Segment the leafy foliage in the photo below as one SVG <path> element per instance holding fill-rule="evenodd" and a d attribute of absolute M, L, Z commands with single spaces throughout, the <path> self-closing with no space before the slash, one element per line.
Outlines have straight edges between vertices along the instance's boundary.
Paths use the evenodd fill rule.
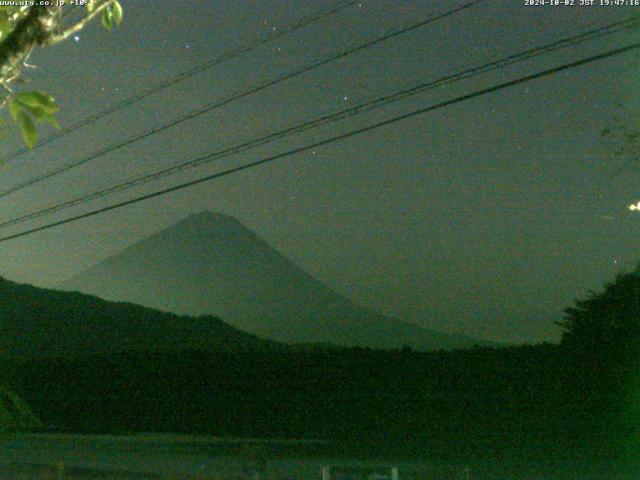
<path fill-rule="evenodd" d="M 558 324 L 564 328 L 563 344 L 579 350 L 593 356 L 599 352 L 611 357 L 614 352 L 622 354 L 636 354 L 640 345 L 640 266 L 633 272 L 619 274 L 614 282 L 606 284 L 603 292 L 591 292 L 588 298 L 584 300 L 576 300 L 575 306 L 565 309 L 565 320 Z"/>
<path fill-rule="evenodd" d="M 25 142 L 29 148 L 33 148 L 37 140 L 36 129 L 34 120 L 47 123 L 59 129 L 59 125 L 54 116 L 58 109 L 55 100 L 51 96 L 39 91 L 32 91 L 30 92 L 22 92 L 8 99 L 8 105 L 9 111 L 14 121 L 19 127 L 21 131 Z"/>
<path fill-rule="evenodd" d="M 104 28 L 111 31 L 114 25 L 118 26 L 121 24 L 123 16 L 123 9 L 119 1 L 113 0 L 103 11 L 101 18 L 101 22 Z M 98 6 L 99 2 L 96 0 L 88 0 L 86 6 L 87 12 L 90 13 L 94 12 Z"/>
<path fill-rule="evenodd" d="M 117 27 L 121 24 L 123 16 L 123 11 L 122 7 L 118 1 L 113 1 L 104 11 L 101 18 L 101 22 L 104 28 L 110 31 L 112 30 L 114 23 Z"/>
<path fill-rule="evenodd" d="M 38 91 L 14 93 L 9 89 L 8 83 L 15 81 L 18 77 L 22 65 L 18 63 L 7 70 L 12 72 L 8 78 L 1 78 L 0 83 L 11 93 L 4 99 L 12 119 L 19 128 L 26 144 L 29 148 L 33 148 L 37 140 L 36 126 L 38 122 L 47 123 L 59 129 L 59 125 L 53 114 L 59 109 L 51 95 Z M 65 32 L 65 27 L 61 25 L 52 32 L 45 32 L 49 35 L 58 35 L 61 39 L 65 39 L 72 33 L 84 27 L 87 22 L 91 19 L 94 13 L 100 13 L 102 25 L 110 32 L 113 27 L 121 24 L 123 16 L 123 8 L 117 0 L 88 0 L 86 4 L 87 16 L 71 27 Z M 8 45 L 13 41 L 10 37 L 18 23 L 29 14 L 31 8 L 36 7 L 28 4 L 23 6 L 15 5 L 6 5 L 0 6 L 0 49 L 5 41 Z M 23 51 L 21 62 L 25 62 L 32 48 L 35 44 L 35 40 L 31 39 L 30 48 Z M 69 6 L 47 7 L 52 9 L 75 8 Z M 34 31 L 34 37 L 40 33 Z M 40 39 L 37 44 L 43 44 Z M 56 42 L 45 43 L 52 44 Z"/>
<path fill-rule="evenodd" d="M 0 6 L 0 41 L 3 41 L 13 30 L 19 19 L 26 15 L 30 7 L 26 5 L 25 6 L 11 5 Z"/>
<path fill-rule="evenodd" d="M 619 274 L 613 282 L 607 283 L 602 292 L 591 292 L 587 299 L 575 301 L 575 306 L 565 309 L 565 320 L 559 323 L 564 329 L 562 344 L 566 354 L 565 361 L 573 367 L 573 375 L 568 379 L 567 386 L 571 394 L 569 401 L 574 405 L 574 414 L 583 413 L 575 417 L 574 428 L 584 430 L 585 423 L 591 425 L 590 429 L 604 439 L 600 446 L 610 448 L 619 452 L 639 452 L 637 440 L 640 435 L 640 266 L 632 272 Z"/>

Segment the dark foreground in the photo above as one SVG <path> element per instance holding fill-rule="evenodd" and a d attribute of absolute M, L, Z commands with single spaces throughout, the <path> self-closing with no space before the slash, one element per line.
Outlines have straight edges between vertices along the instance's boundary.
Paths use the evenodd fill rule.
<path fill-rule="evenodd" d="M 274 440 L 267 441 L 223 439 L 203 436 L 154 434 L 112 436 L 98 435 L 46 434 L 19 434 L 0 437 L 0 478 L 103 479 L 258 479 L 320 479 L 323 465 L 341 465 L 366 471 L 375 465 L 382 467 L 387 466 L 378 462 L 347 459 L 331 459 L 324 456 L 305 456 L 304 451 L 316 452 L 322 442 Z M 402 478 L 425 478 L 431 473 L 444 474 L 443 466 L 404 462 L 397 465 L 402 473 Z M 282 451 L 292 447 L 303 454 L 297 457 L 283 456 Z"/>
<path fill-rule="evenodd" d="M 493 462 L 476 459 L 473 465 L 454 464 L 436 461 L 406 462 L 394 462 L 390 459 L 358 460 L 341 455 L 330 456 L 330 445 L 315 442 L 274 440 L 268 441 L 236 440 L 202 436 L 153 434 L 120 436 L 56 434 L 22 434 L 0 436 L 0 479 L 114 479 L 192 479 L 196 480 L 223 479 L 242 480 L 247 479 L 321 479 L 322 465 L 340 466 L 351 470 L 351 476 L 339 477 L 345 480 L 367 480 L 374 466 L 385 468 L 397 465 L 400 479 L 434 479 L 541 480 L 545 479 L 574 480 L 629 480 L 637 478 L 637 472 L 592 466 L 559 466 L 555 469 L 542 468 L 533 461 L 526 467 Z M 295 450 L 299 453 L 295 457 L 282 453 Z"/>
<path fill-rule="evenodd" d="M 167 478 L 250 478 L 257 472 L 264 478 L 319 478 L 321 465 L 338 461 L 399 464 L 400 478 L 533 480 L 552 479 L 640 479 L 640 270 L 619 276 L 614 283 L 568 310 L 563 326 L 566 331 L 560 345 L 519 346 L 425 353 L 406 348 L 388 351 L 320 346 L 298 350 L 227 349 L 216 352 L 190 351 L 129 351 L 106 355 L 6 359 L 0 362 L 0 385 L 18 395 L 34 411 L 45 431 L 70 432 L 66 435 L 27 435 L 7 437 L 0 443 L 0 465 L 57 465 L 61 460 L 70 476 L 73 468 L 163 475 Z M 324 439 L 324 443 L 270 441 L 234 442 L 219 438 Z M 5 407 L 7 419 L 22 417 L 10 401 Z M 183 435 L 131 435 L 130 432 L 178 432 Z M 64 478 L 62 467 L 54 475 Z M 102 435 L 73 435 L 82 432 Z"/>
<path fill-rule="evenodd" d="M 252 464 L 264 465 L 263 478 L 318 478 L 322 463 L 354 460 L 421 465 L 413 474 L 402 468 L 400 478 L 466 479 L 465 467 L 474 473 L 468 479 L 638 479 L 640 472 L 636 390 L 626 391 L 637 371 L 624 365 L 634 362 L 580 364 L 577 357 L 555 345 L 493 349 L 479 349 L 455 352 L 375 351 L 360 349 L 292 353 L 208 354 L 200 352 L 152 353 L 127 353 L 117 356 L 4 363 L 0 379 L 30 405 L 49 431 L 53 428 L 70 434 L 23 435 L 4 438 L 0 444 L 0 465 L 46 465 L 50 472 L 5 473 L 0 478 L 58 478 L 57 463 L 64 462 L 67 479 L 104 470 L 162 475 L 166 478 L 251 478 Z M 218 438 L 317 438 L 325 442 L 232 442 Z M 177 432 L 181 435 L 128 435 L 148 431 Z M 102 435 L 73 435 L 80 432 Z"/>

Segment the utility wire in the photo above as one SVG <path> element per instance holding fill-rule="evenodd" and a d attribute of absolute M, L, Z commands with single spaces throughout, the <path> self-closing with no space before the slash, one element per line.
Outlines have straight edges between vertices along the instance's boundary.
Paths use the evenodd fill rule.
<path fill-rule="evenodd" d="M 327 115 L 245 142 L 166 168 L 66 201 L 5 221 L 0 223 L 1 229 L 47 215 L 128 189 L 195 167 L 268 144 L 280 139 L 376 109 L 386 105 L 444 85 L 459 81 L 530 59 L 537 56 L 598 37 L 610 34 L 622 27 L 627 28 L 637 23 L 638 17 L 603 27 L 537 47 L 450 75 L 403 90 Z"/>
<path fill-rule="evenodd" d="M 309 72 L 323 66 L 401 35 L 426 26 L 436 21 L 453 15 L 485 0 L 475 0 L 462 6 L 447 11 L 441 14 L 431 15 L 419 21 L 391 31 L 356 46 L 353 46 L 301 68 L 254 86 L 225 98 L 208 104 L 161 126 L 144 131 L 116 144 L 104 148 L 86 157 L 69 163 L 28 179 L 0 192 L 1 198 L 85 164 L 112 152 L 195 118 L 227 105 L 233 102 Z"/>
<path fill-rule="evenodd" d="M 640 48 L 640 42 L 633 44 L 542 71 L 483 89 L 429 106 L 422 108 L 319 141 L 299 147 L 246 164 L 160 190 L 74 216 L 0 238 L 0 242 L 4 242 L 87 218 L 116 209 L 197 185 L 204 182 L 220 178 L 269 163 L 286 157 L 317 148 L 380 128 L 452 105 L 541 78 L 584 65 L 632 51 Z"/>
<path fill-rule="evenodd" d="M 4 161 L 9 162 L 20 156 L 83 127 L 91 124 L 106 116 L 123 109 L 152 95 L 190 78 L 198 74 L 274 41 L 278 40 L 315 22 L 339 12 L 361 2 L 363 0 L 346 0 L 334 6 L 321 10 L 310 16 L 302 17 L 272 34 L 255 40 L 245 45 L 229 51 L 216 58 L 211 59 L 161 83 L 155 85 L 123 100 L 104 110 L 88 116 L 77 122 L 49 135 L 37 143 L 32 149 L 22 148 L 9 155 Z"/>

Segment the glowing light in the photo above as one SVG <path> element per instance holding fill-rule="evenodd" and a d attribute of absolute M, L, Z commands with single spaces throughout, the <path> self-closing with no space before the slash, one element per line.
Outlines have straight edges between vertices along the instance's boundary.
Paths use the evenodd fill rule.
<path fill-rule="evenodd" d="M 628 209 L 632 211 L 640 211 L 640 201 L 635 204 L 633 204 L 629 205 Z"/>

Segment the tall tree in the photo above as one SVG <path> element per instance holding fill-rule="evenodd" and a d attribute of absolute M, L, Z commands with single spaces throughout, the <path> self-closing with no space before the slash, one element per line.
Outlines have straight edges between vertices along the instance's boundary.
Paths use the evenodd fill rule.
<path fill-rule="evenodd" d="M 568 422 L 576 437 L 587 438 L 590 446 L 607 456 L 631 455 L 635 459 L 640 460 L 640 448 L 638 442 L 640 435 L 640 264 L 633 272 L 621 273 L 600 292 L 591 292 L 586 300 L 576 300 L 575 306 L 565 309 L 565 320 L 559 324 L 564 328 L 562 346 L 565 350 L 565 360 L 570 367 L 571 374 L 567 381 L 568 402 L 570 406 Z"/>
<path fill-rule="evenodd" d="M 632 272 L 619 274 L 614 281 L 606 284 L 603 292 L 591 292 L 586 300 L 576 300 L 575 306 L 565 309 L 565 320 L 558 323 L 564 330 L 562 341 L 563 345 L 588 355 L 602 355 L 608 358 L 619 360 L 638 354 L 640 345 L 640 265 Z"/>

